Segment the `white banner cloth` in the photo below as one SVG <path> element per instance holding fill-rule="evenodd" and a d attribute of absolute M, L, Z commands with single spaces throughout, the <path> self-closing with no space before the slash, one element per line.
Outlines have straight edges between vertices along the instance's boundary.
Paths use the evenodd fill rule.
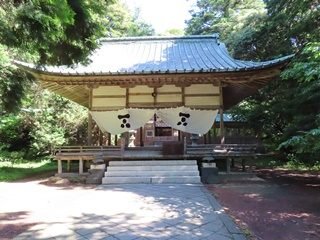
<path fill-rule="evenodd" d="M 154 113 L 154 110 L 136 109 L 121 109 L 123 110 L 111 111 L 105 111 L 101 112 L 97 111 L 91 111 L 90 113 L 95 121 L 103 132 L 108 132 L 112 134 L 118 134 L 139 128 L 146 124 L 152 117 Z"/>
<path fill-rule="evenodd" d="M 208 132 L 212 126 L 215 120 L 218 110 L 193 110 L 189 108 L 183 107 L 176 108 L 162 109 L 157 110 L 157 115 L 167 124 L 173 128 L 186 132 L 196 134 L 204 134 Z"/>
<path fill-rule="evenodd" d="M 177 107 L 179 108 L 155 109 L 125 109 L 113 111 L 91 111 L 90 113 L 95 121 L 103 132 L 108 132 L 112 134 L 118 134 L 139 128 L 146 124 L 149 120 L 150 121 L 155 113 L 168 125 L 184 132 L 196 134 L 204 134 L 208 132 L 214 123 L 218 110 L 194 110 L 184 107 Z"/>

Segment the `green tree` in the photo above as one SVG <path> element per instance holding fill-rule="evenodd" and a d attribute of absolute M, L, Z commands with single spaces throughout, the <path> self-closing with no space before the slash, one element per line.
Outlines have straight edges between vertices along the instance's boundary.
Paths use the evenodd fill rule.
<path fill-rule="evenodd" d="M 190 20 L 186 21 L 187 25 L 186 34 L 196 35 L 203 34 L 208 34 L 219 33 L 223 40 L 227 39 L 229 34 L 238 30 L 242 28 L 244 23 L 244 19 L 251 15 L 255 13 L 262 13 L 264 9 L 264 4 L 262 0 L 245 0 L 241 1 L 237 0 L 198 0 L 197 5 L 198 11 L 191 11 L 192 16 Z"/>
<path fill-rule="evenodd" d="M 86 65 L 88 56 L 97 46 L 97 38 L 109 36 L 116 32 L 118 36 L 150 35 L 154 31 L 152 27 L 139 19 L 138 13 L 134 16 L 130 15 L 130 11 L 116 1 L 88 0 L 67 0 L 57 1 L 48 0 L 42 1 L 36 0 L 0 1 L 0 95 L 1 99 L 0 108 L 0 150 L 5 151 L 18 151 L 29 156 L 37 155 L 50 152 L 56 145 L 67 144 L 85 144 L 87 133 L 87 113 L 85 109 L 70 101 L 47 91 L 35 82 L 33 77 L 20 70 L 12 63 L 12 59 L 33 63 L 39 66 L 52 65 L 70 65 L 80 62 Z M 119 29 L 115 26 L 125 25 L 126 27 Z M 120 6 L 119 11 L 115 11 L 115 6 Z M 110 18 L 114 24 L 110 24 Z"/>
<path fill-rule="evenodd" d="M 252 15 L 245 19 L 243 27 L 235 33 L 231 34 L 229 42 L 234 42 L 231 47 L 235 56 L 240 58 L 249 59 L 267 60 L 299 51 L 307 42 L 318 42 L 320 34 L 320 26 L 319 22 L 320 18 L 320 10 L 317 2 L 308 0 L 302 1 L 268 0 L 270 1 L 265 1 L 267 11 L 261 14 Z"/>
<path fill-rule="evenodd" d="M 170 29 L 165 31 L 163 35 L 166 36 L 181 36 L 185 35 L 185 31 L 182 29 L 178 29 L 174 28 L 176 29 Z"/>
<path fill-rule="evenodd" d="M 155 31 L 153 27 L 140 18 L 140 8 L 135 9 L 134 15 L 132 15 L 129 9 L 124 3 L 120 2 L 116 2 L 109 7 L 107 11 L 107 21 L 106 25 L 108 30 L 107 35 L 109 37 L 121 37 L 144 36 L 150 36 L 155 35 Z"/>
<path fill-rule="evenodd" d="M 0 84 L 1 108 L 7 111 L 18 111 L 21 104 L 27 82 L 28 77 L 11 63 L 11 59 L 16 59 L 41 65 L 70 65 L 80 62 L 87 63 L 87 57 L 98 45 L 97 38 L 104 36 L 106 30 L 104 23 L 108 4 L 112 1 L 98 0 L 63 0 L 59 1 L 45 0 L 41 1 L 37 0 L 18 0 L 14 1 L 0 1 Z"/>
<path fill-rule="evenodd" d="M 89 54 L 97 47 L 97 43 L 96 39 L 104 35 L 105 28 L 103 23 L 109 1 L 101 0 L 63 0 L 59 1 L 45 0 L 32 0 L 28 1 L 20 0 L 15 1 L 1 1 L 0 6 L 0 43 L 10 48 L 18 49 L 21 52 L 26 52 L 38 57 L 36 62 L 40 65 L 70 65 L 80 62 L 85 62 Z"/>
<path fill-rule="evenodd" d="M 320 42 L 313 42 L 305 45 L 300 53 L 296 57 L 289 67 L 282 73 L 282 77 L 287 81 L 294 81 L 296 86 L 291 93 L 290 107 L 293 109 L 292 114 L 287 116 L 292 119 L 285 127 L 282 141 L 278 148 L 280 150 L 284 151 L 287 157 L 291 160 L 305 163 L 311 166 L 320 163 L 319 159 L 320 155 L 320 101 Z"/>
<path fill-rule="evenodd" d="M 87 121 L 87 110 L 83 107 L 69 100 L 65 99 L 60 96 L 50 92 L 35 83 L 28 83 L 33 86 L 27 87 L 27 98 L 24 100 L 22 109 L 16 114 L 10 113 L 2 114 L 0 124 L 0 138 L 1 142 L 0 147 L 1 151 L 19 151 L 25 154 L 25 157 L 31 157 L 47 153 L 51 153 L 54 148 L 58 145 L 67 144 L 75 145 L 76 144 L 82 144 L 86 141 Z"/>
<path fill-rule="evenodd" d="M 261 90 L 255 95 L 242 103 L 237 109 L 236 113 L 244 116 L 253 125 L 259 125 L 267 142 L 273 151 L 279 149 L 286 159 L 302 162 L 311 165 L 315 164 L 319 156 L 319 132 L 316 130 L 320 128 L 319 119 L 319 77 L 320 73 L 319 66 L 319 33 L 320 27 L 319 20 L 319 7 L 315 1 L 266 1 L 268 13 L 257 18 L 257 22 L 247 19 L 245 27 L 235 34 L 231 34 L 230 41 L 234 42 L 233 52 L 235 56 L 245 59 L 250 58 L 264 60 L 296 52 L 296 56 L 280 77 L 272 80 L 270 84 Z"/>
<path fill-rule="evenodd" d="M 303 0 L 299 1 L 271 0 L 259 1 L 239 1 L 199 0 L 197 4 L 199 9 L 188 23 L 187 32 L 193 34 L 204 34 L 219 32 L 232 55 L 237 59 L 263 61 L 295 53 L 295 57 L 280 77 L 274 79 L 267 85 L 253 96 L 245 100 L 231 110 L 235 117 L 246 120 L 251 127 L 258 129 L 271 151 L 279 151 L 286 160 L 293 160 L 313 165 L 319 157 L 319 131 L 320 127 L 319 120 L 320 111 L 319 104 L 319 74 L 320 10 L 318 1 Z M 242 10 L 257 6 L 256 10 L 248 11 L 246 15 Z"/>

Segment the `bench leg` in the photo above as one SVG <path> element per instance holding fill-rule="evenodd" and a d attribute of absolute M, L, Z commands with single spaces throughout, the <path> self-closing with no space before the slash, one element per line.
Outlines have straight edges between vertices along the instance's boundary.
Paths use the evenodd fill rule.
<path fill-rule="evenodd" d="M 62 172 L 62 161 L 60 160 L 58 160 L 58 174 L 61 174 Z"/>
<path fill-rule="evenodd" d="M 245 165 L 246 159 L 244 158 L 242 158 L 242 171 L 245 172 Z"/>
<path fill-rule="evenodd" d="M 252 167 L 253 163 L 253 158 L 250 158 L 249 165 L 249 174 L 251 179 L 253 176 L 253 171 Z"/>
<path fill-rule="evenodd" d="M 235 166 L 235 159 L 233 157 L 231 160 L 231 167 L 234 168 Z"/>
<path fill-rule="evenodd" d="M 70 166 L 71 160 L 67 160 L 67 171 L 70 172 L 71 171 L 71 167 Z"/>
<path fill-rule="evenodd" d="M 79 160 L 79 174 L 82 174 L 83 172 L 83 160 L 81 157 Z"/>
<path fill-rule="evenodd" d="M 229 158 L 226 158 L 226 161 L 227 173 L 230 173 L 230 167 L 231 163 Z"/>

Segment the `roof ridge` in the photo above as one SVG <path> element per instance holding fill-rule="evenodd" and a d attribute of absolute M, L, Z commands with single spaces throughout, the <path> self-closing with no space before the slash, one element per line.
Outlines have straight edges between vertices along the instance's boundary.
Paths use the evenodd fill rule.
<path fill-rule="evenodd" d="M 198 39 L 216 39 L 219 43 L 219 37 L 220 39 L 219 33 L 213 33 L 215 34 L 207 35 L 198 35 L 178 36 L 145 36 L 133 37 L 129 37 L 109 38 L 102 38 L 98 40 L 101 42 L 117 42 L 134 41 L 138 41 L 145 40 L 143 41 L 162 40 L 179 40 Z"/>

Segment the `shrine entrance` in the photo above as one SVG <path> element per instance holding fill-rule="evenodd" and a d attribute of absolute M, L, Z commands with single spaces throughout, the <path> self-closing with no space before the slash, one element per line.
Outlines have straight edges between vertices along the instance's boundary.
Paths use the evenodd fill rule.
<path fill-rule="evenodd" d="M 123 159 L 127 157 L 141 159 L 144 153 L 136 151 L 136 155 L 130 155 L 127 148 L 142 147 L 149 147 L 161 146 L 166 143 L 179 142 L 183 144 L 183 151 L 174 158 L 197 158 L 213 155 L 228 158 L 232 156 L 253 156 L 252 147 L 239 144 L 226 144 L 223 118 L 224 112 L 253 94 L 281 72 L 291 59 L 293 55 L 265 62 L 257 62 L 237 60 L 231 57 L 228 53 L 225 45 L 221 42 L 218 33 L 213 35 L 170 37 L 145 37 L 100 39 L 101 46 L 90 57 L 91 63 L 86 66 L 80 64 L 71 68 L 63 66 L 47 66 L 41 70 L 31 64 L 15 61 L 16 66 L 33 75 L 43 87 L 88 108 L 89 115 L 88 128 L 88 146 L 77 146 L 68 151 L 60 147 L 61 153 L 58 157 L 59 161 L 64 160 L 77 159 L 81 162 L 85 160 L 92 160 L 94 156 L 101 155 L 105 160 L 111 157 Z M 100 146 L 101 151 L 92 146 L 92 132 L 93 120 L 97 123 L 102 133 L 109 136 L 114 135 L 122 146 L 108 146 Z M 220 144 L 201 144 L 201 146 L 193 146 L 199 135 L 206 135 L 214 124 L 218 113 L 220 114 L 219 129 Z M 159 155 L 156 148 L 151 156 L 144 156 L 153 159 L 164 156 L 163 152 Z M 123 138 L 117 139 L 120 134 Z"/>

